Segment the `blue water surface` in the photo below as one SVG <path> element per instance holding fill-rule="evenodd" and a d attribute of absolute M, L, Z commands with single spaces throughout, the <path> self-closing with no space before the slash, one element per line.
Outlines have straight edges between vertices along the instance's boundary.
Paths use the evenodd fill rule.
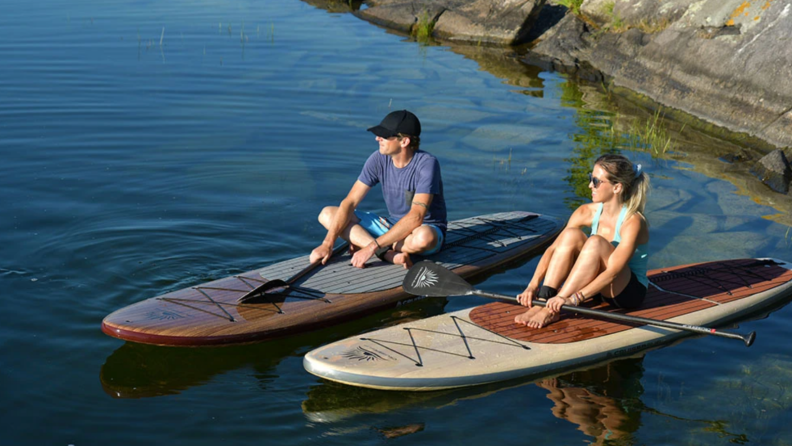
<path fill-rule="evenodd" d="M 0 152 L 2 156 L 0 237 L 3 298 L 0 302 L 0 445 L 179 444 L 378 444 L 389 440 L 425 444 L 790 444 L 792 361 L 787 336 L 792 314 L 786 307 L 763 319 L 740 324 L 739 330 L 759 332 L 755 347 L 717 338 L 696 338 L 640 356 L 546 379 L 422 394 L 392 393 L 352 388 L 323 381 L 302 370 L 302 354 L 317 346 L 368 330 L 485 303 L 480 297 L 428 299 L 304 336 L 248 346 L 204 349 L 163 348 L 125 343 L 100 333 L 101 318 L 116 309 L 159 294 L 309 253 L 325 236 L 315 217 L 322 206 L 341 201 L 376 143 L 367 129 L 392 110 L 409 108 L 423 120 L 422 147 L 440 159 L 450 219 L 520 209 L 567 218 L 578 200 L 570 161 L 586 155 L 586 136 L 614 126 L 619 107 L 594 89 L 522 64 L 495 49 L 420 44 L 341 12 L 335 13 L 298 0 L 195 2 L 9 0 L 0 3 Z M 655 187 L 646 213 L 652 225 L 650 268 L 749 255 L 792 259 L 790 229 L 767 218 L 778 213 L 741 192 L 724 171 L 638 149 L 623 152 L 645 166 Z M 477 288 L 514 295 L 527 284 L 537 258 L 484 279 Z M 366 200 L 367 209 L 380 211 L 385 207 L 377 189 Z"/>

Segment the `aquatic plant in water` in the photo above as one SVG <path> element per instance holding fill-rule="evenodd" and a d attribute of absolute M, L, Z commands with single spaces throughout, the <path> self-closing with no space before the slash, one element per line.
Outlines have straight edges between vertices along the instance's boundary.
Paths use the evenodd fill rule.
<path fill-rule="evenodd" d="M 669 135 L 664 124 L 664 115 L 661 107 L 656 110 L 652 117 L 645 121 L 642 126 L 638 121 L 634 122 L 629 133 L 629 137 L 630 145 L 635 148 L 651 149 L 652 156 L 657 156 L 666 152 L 674 147 L 672 140 Z M 683 124 L 682 130 L 685 129 Z"/>
<path fill-rule="evenodd" d="M 606 153 L 620 153 L 624 150 L 649 153 L 653 158 L 664 157 L 668 150 L 674 149 L 674 144 L 666 128 L 662 107 L 657 109 L 649 119 L 629 118 L 630 125 L 626 127 L 619 113 L 609 111 L 606 104 L 600 103 L 595 106 L 606 110 L 597 109 L 591 104 L 584 100 L 584 93 L 577 82 L 569 80 L 561 85 L 561 104 L 576 109 L 574 119 L 579 130 L 570 136 L 576 144 L 572 157 L 565 160 L 571 164 L 565 179 L 572 188 L 575 197 L 565 199 L 568 206 L 573 210 L 590 199 L 590 192 L 588 186 L 588 175 L 595 159 Z"/>

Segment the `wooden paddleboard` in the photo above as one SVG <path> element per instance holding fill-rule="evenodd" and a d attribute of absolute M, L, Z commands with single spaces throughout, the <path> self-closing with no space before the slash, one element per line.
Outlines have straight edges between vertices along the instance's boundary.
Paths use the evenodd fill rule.
<path fill-rule="evenodd" d="M 304 359 L 304 366 L 310 373 L 326 379 L 356 386 L 392 390 L 434 390 L 483 384 L 516 378 L 554 373 L 604 361 L 614 357 L 626 356 L 690 335 L 687 331 L 631 324 L 566 314 L 559 320 L 541 329 L 533 329 L 515 324 L 512 319 L 526 308 L 512 303 L 494 302 L 489 304 L 384 329 L 339 341 L 309 352 Z M 633 310 L 615 310 L 630 315 L 691 325 L 716 327 L 768 309 L 792 295 L 792 263 L 768 259 L 741 259 L 703 263 L 649 271 L 650 287 L 643 307 Z M 594 308 L 613 311 L 609 306 L 602 304 Z"/>
<path fill-rule="evenodd" d="M 284 293 L 267 294 L 252 302 L 239 303 L 238 299 L 260 285 L 275 280 L 287 280 L 308 265 L 308 256 L 278 263 L 253 271 L 154 297 L 118 310 L 104 318 L 101 329 L 104 333 L 124 340 L 149 344 L 191 346 L 235 344 L 265 340 L 307 331 L 350 319 L 394 305 L 400 301 L 414 297 L 405 293 L 401 286 L 406 271 L 403 267 L 386 263 L 374 258 L 362 269 L 351 267 L 349 253 L 343 253 L 306 274 Z M 449 222 L 445 246 L 441 252 L 425 258 L 439 262 L 464 278 L 483 273 L 505 263 L 538 253 L 550 243 L 563 227 L 564 222 L 554 218 L 533 213 L 517 211 L 485 215 Z"/>

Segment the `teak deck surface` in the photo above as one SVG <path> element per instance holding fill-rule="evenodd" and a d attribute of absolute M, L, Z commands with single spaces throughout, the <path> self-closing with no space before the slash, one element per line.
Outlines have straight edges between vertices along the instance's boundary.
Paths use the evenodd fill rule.
<path fill-rule="evenodd" d="M 650 286 L 644 304 L 639 308 L 631 310 L 614 309 L 606 304 L 591 306 L 594 308 L 647 318 L 665 320 L 736 300 L 779 286 L 792 280 L 792 271 L 778 266 L 762 266 L 755 258 L 683 266 L 662 270 L 649 271 Z M 513 318 L 527 308 L 497 301 L 474 309 L 470 313 L 471 321 L 493 332 L 522 341 L 539 343 L 560 344 L 580 341 L 623 331 L 639 325 L 620 322 L 594 319 L 562 312 L 561 319 L 541 329 L 533 329 L 516 324 Z"/>

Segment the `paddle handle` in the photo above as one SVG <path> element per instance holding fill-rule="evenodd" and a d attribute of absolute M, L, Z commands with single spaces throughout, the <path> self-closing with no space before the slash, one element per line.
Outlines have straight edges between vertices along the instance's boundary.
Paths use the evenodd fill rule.
<path fill-rule="evenodd" d="M 742 340 L 748 348 L 753 344 L 756 335 L 753 331 L 745 335 L 734 333 L 721 331 L 711 328 L 677 323 L 666 321 L 626 315 L 618 313 L 614 313 L 582 307 L 562 305 L 561 309 L 567 311 L 603 318 L 626 322 L 643 324 L 686 331 L 702 334 L 718 336 L 726 338 Z M 478 290 L 474 290 L 468 293 L 484 297 L 503 300 L 517 301 L 516 297 L 486 292 Z M 533 305 L 546 306 L 546 301 L 532 300 Z"/>

